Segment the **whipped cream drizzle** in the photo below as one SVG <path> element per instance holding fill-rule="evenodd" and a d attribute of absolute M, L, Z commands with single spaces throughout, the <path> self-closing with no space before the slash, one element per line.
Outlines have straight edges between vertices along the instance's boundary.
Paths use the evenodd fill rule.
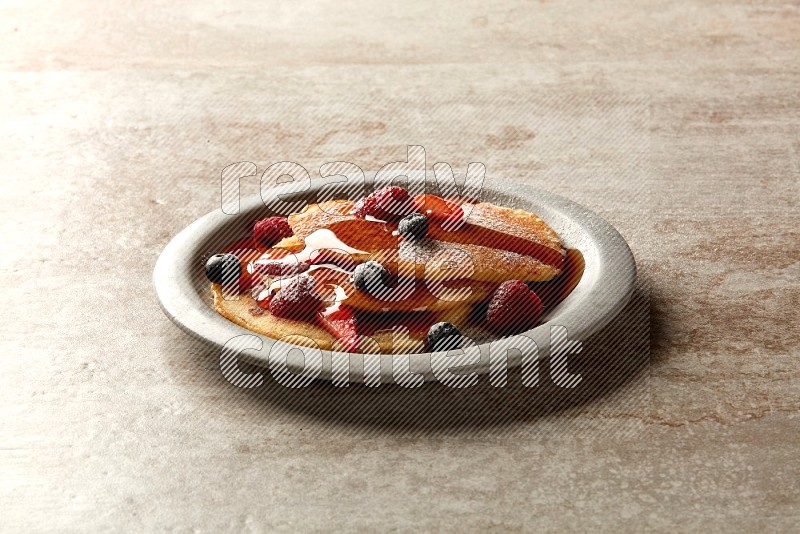
<path fill-rule="evenodd" d="M 349 254 L 369 254 L 369 252 L 364 251 L 353 248 L 347 245 L 338 238 L 334 232 L 327 228 L 323 228 L 315 231 L 307 236 L 304 240 L 305 244 L 304 249 L 295 254 L 290 254 L 279 260 L 283 261 L 293 257 L 297 263 L 307 262 L 314 259 L 316 252 L 323 250 L 331 250 L 340 251 Z M 258 259 L 253 262 L 255 264 L 277 261 L 268 250 Z"/>
<path fill-rule="evenodd" d="M 326 308 L 321 312 L 323 316 L 329 316 L 337 312 L 341 307 L 341 303 L 348 298 L 346 291 L 342 287 L 338 285 L 334 285 L 333 287 L 335 295 L 334 299 L 334 303 L 330 306 Z"/>
<path fill-rule="evenodd" d="M 310 266 L 308 270 L 304 272 L 285 276 L 278 276 L 266 287 L 258 294 L 256 300 L 261 301 L 266 299 L 281 289 L 282 286 L 289 283 L 300 276 L 322 269 L 339 272 L 351 277 L 351 272 L 336 265 L 330 264 L 316 264 Z M 336 295 L 336 302 L 348 298 L 344 289 L 337 285 L 333 285 Z"/>
<path fill-rule="evenodd" d="M 323 228 L 308 235 L 304 240 L 305 246 L 300 252 L 275 259 L 268 250 L 260 258 L 252 262 L 252 265 L 248 266 L 248 270 L 252 272 L 255 265 L 269 263 L 277 261 L 290 265 L 294 265 L 311 262 L 320 252 L 325 250 L 341 252 L 348 254 L 357 254 L 368 255 L 369 253 L 349 246 L 340 240 L 333 231 Z M 336 265 L 328 263 L 310 265 L 306 271 L 284 276 L 276 276 L 267 287 L 258 294 L 257 301 L 263 301 L 279 290 L 283 284 L 287 284 L 301 275 L 322 269 L 339 272 L 351 277 L 351 272 Z M 348 298 L 344 289 L 337 285 L 334 289 L 336 296 L 336 303 L 333 305 L 338 307 L 339 302 Z"/>

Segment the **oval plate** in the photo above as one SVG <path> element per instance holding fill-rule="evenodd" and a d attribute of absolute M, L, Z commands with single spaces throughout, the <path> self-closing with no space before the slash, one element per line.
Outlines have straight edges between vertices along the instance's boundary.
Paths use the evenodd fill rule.
<path fill-rule="evenodd" d="M 240 351 L 238 358 L 262 366 L 270 366 L 270 356 L 284 355 L 282 372 L 296 373 L 307 378 L 352 382 L 365 382 L 363 356 L 321 351 L 321 366 L 309 365 L 306 369 L 302 353 L 297 360 L 297 347 L 247 330 L 219 315 L 213 308 L 208 284 L 203 274 L 204 260 L 238 238 L 246 237 L 251 231 L 253 220 L 270 215 L 261 198 L 253 198 L 243 202 L 239 214 L 230 216 L 219 209 L 200 218 L 175 236 L 161 253 L 154 270 L 154 285 L 164 313 L 184 331 L 220 350 L 236 336 L 248 336 L 243 346 L 256 350 Z M 563 197 L 523 184 L 505 182 L 494 186 L 484 184 L 480 197 L 482 201 L 530 211 L 538 215 L 559 234 L 565 246 L 580 250 L 586 259 L 584 275 L 572 293 L 548 313 L 544 323 L 522 334 L 534 340 L 539 348 L 539 359 L 548 355 L 551 326 L 565 327 L 570 340 L 583 340 L 603 327 L 624 307 L 632 295 L 636 274 L 635 262 L 627 243 L 612 226 L 592 211 Z M 518 351 L 509 351 L 513 343 L 499 340 L 474 347 L 461 355 L 457 374 L 484 374 L 489 372 L 490 355 L 501 351 L 508 356 L 507 367 L 519 366 L 523 355 Z M 408 358 L 408 369 L 430 381 L 441 375 L 432 371 L 431 361 L 437 367 L 441 354 L 420 353 L 405 355 L 384 355 L 379 363 L 380 375 L 375 370 L 366 381 L 370 383 L 393 381 L 393 359 Z M 325 183 L 312 183 L 312 188 L 298 196 L 291 184 L 273 189 L 274 194 L 313 199 Z M 343 378 L 331 372 L 333 357 L 340 363 L 342 357 L 348 358 L 350 373 Z"/>

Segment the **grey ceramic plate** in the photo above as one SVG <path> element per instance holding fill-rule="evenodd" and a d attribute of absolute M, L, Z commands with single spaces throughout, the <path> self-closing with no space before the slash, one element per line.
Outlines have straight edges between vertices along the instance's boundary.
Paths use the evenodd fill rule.
<path fill-rule="evenodd" d="M 175 236 L 160 255 L 154 270 L 154 283 L 162 307 L 166 315 L 186 332 L 220 350 L 227 345 L 230 354 L 237 354 L 240 359 L 272 368 L 275 377 L 297 372 L 297 377 L 312 377 L 326 380 L 364 382 L 364 360 L 362 356 L 320 351 L 303 354 L 295 346 L 258 335 L 231 322 L 216 313 L 211 306 L 208 286 L 202 274 L 204 258 L 217 252 L 236 238 L 247 236 L 255 219 L 269 215 L 260 197 L 243 201 L 239 215 L 227 215 L 219 209 L 200 218 Z M 584 275 L 575 290 L 546 316 L 546 322 L 523 334 L 537 343 L 539 359 L 548 356 L 552 326 L 564 327 L 571 341 L 585 339 L 609 323 L 628 301 L 632 293 L 636 272 L 634 259 L 626 242 L 612 226 L 593 212 L 565 198 L 522 184 L 504 182 L 500 184 L 484 184 L 481 201 L 528 210 L 536 213 L 558 232 L 566 246 L 582 251 L 586 264 Z M 488 373 L 490 360 L 500 353 L 508 356 L 507 367 L 516 367 L 534 346 L 519 337 L 513 342 L 500 341 L 478 345 L 460 354 L 451 353 L 448 361 L 445 355 L 420 354 L 381 356 L 378 367 L 368 365 L 368 382 L 391 383 L 394 369 L 401 368 L 417 374 L 418 381 L 443 378 L 439 372 L 444 362 L 461 363 L 456 374 L 471 376 Z M 300 196 L 313 199 L 320 185 L 313 186 Z M 348 376 L 340 374 L 343 360 L 350 364 Z M 275 194 L 293 193 L 291 188 L 274 189 Z M 508 350 L 516 346 L 522 350 Z"/>

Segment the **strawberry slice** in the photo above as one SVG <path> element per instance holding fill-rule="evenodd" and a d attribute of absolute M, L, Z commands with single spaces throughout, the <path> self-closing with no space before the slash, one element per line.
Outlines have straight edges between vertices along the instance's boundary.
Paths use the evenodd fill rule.
<path fill-rule="evenodd" d="M 261 280 L 261 276 L 253 271 L 253 269 L 248 268 L 250 263 L 258 258 L 261 253 L 255 248 L 249 247 L 241 243 L 236 244 L 241 246 L 230 247 L 226 252 L 234 255 L 239 259 L 241 272 L 239 283 L 239 290 L 246 291 L 251 289 Z"/>
<path fill-rule="evenodd" d="M 418 211 L 431 219 L 441 221 L 456 221 L 463 218 L 463 210 L 459 205 L 453 202 L 434 195 L 423 194 L 414 197 L 414 203 Z"/>
<path fill-rule="evenodd" d="M 271 295 L 268 295 L 263 298 L 259 298 L 256 302 L 259 307 L 263 309 L 269 310 L 270 303 L 272 298 Z M 268 290 L 263 290 L 266 291 Z"/>
<path fill-rule="evenodd" d="M 357 332 L 357 325 L 356 318 L 353 312 L 349 307 L 338 304 L 335 304 L 329 308 L 318 313 L 318 317 L 324 328 L 337 338 L 343 345 L 348 352 L 357 352 L 359 345 L 359 340 Z"/>

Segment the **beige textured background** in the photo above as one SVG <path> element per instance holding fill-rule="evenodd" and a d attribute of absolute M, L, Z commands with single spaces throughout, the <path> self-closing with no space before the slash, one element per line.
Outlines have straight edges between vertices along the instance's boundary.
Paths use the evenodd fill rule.
<path fill-rule="evenodd" d="M 337 529 L 518 530 L 796 530 L 800 521 L 800 371 L 798 367 L 798 179 L 800 167 L 800 6 L 796 1 L 544 1 L 532 2 L 217 2 L 3 2 L 0 6 L 0 124 L 2 279 L 6 304 L 0 326 L 0 530 L 12 531 L 174 530 L 179 531 Z M 491 180 L 511 177 L 565 194 L 601 212 L 628 239 L 640 265 L 640 288 L 622 318 L 639 327 L 631 339 L 613 328 L 591 342 L 596 361 L 582 363 L 589 387 L 578 396 L 551 389 L 453 392 L 313 388 L 294 394 L 271 386 L 255 393 L 226 384 L 212 354 L 186 337 L 160 313 L 150 280 L 154 259 L 173 234 L 217 205 L 220 168 L 238 160 L 300 162 L 312 172 L 327 160 L 348 160 L 369 169 L 402 158 L 409 143 L 428 148 L 428 163 L 484 161 Z"/>

